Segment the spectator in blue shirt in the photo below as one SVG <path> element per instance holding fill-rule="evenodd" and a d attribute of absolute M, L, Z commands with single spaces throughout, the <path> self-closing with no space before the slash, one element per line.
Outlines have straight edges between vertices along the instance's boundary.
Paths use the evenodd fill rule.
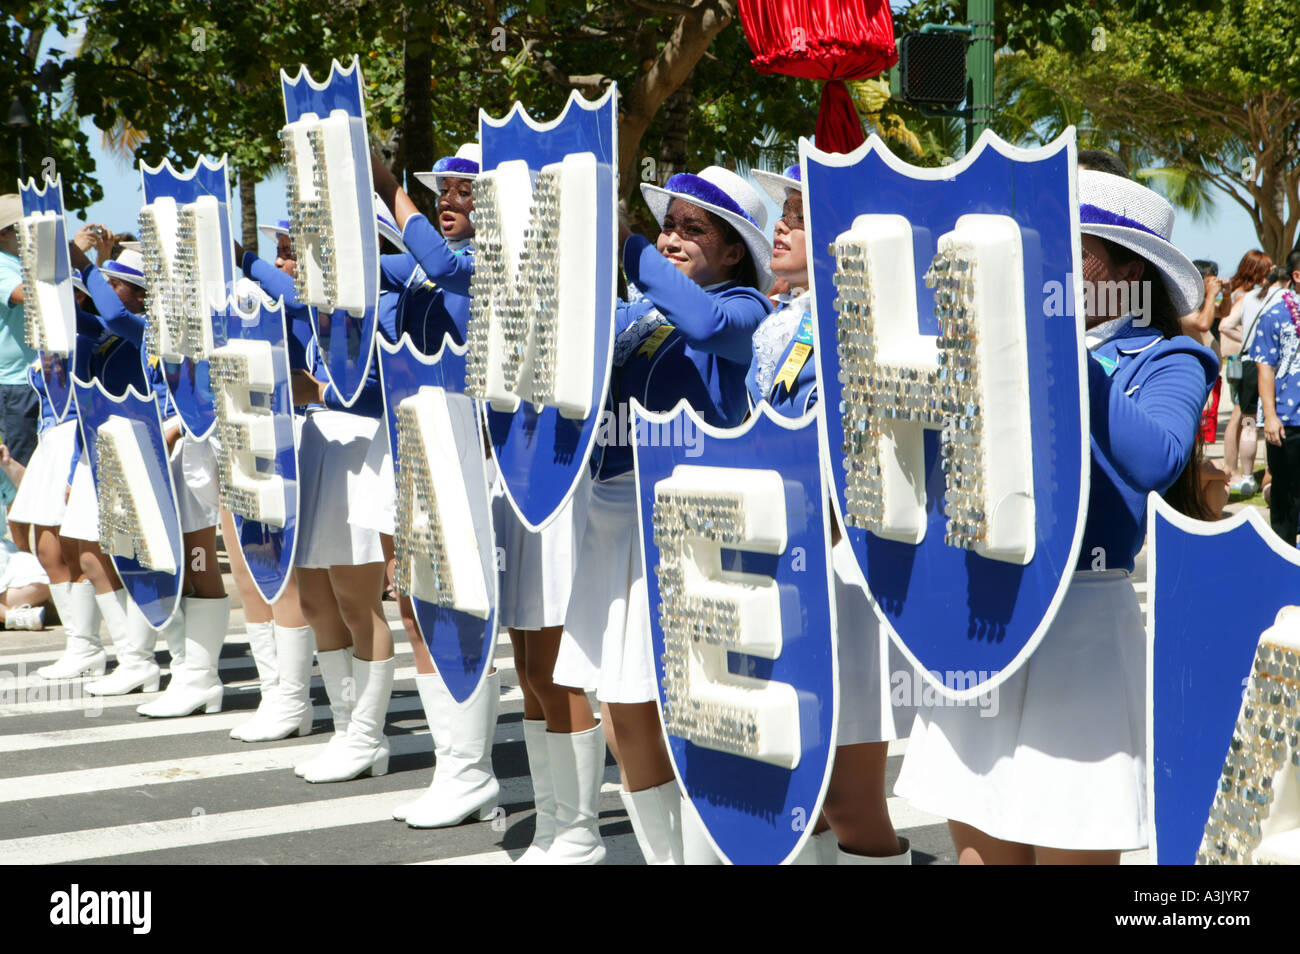
<path fill-rule="evenodd" d="M 38 400 L 27 379 L 27 367 L 38 353 L 26 345 L 24 301 L 17 228 L 23 217 L 21 198 L 16 194 L 0 196 L 0 433 L 14 459 L 25 466 L 36 448 L 40 409 Z M 0 477 L 0 497 L 7 506 L 16 490 L 7 478 Z"/>
<path fill-rule="evenodd" d="M 1273 477 L 1270 504 L 1271 526 L 1288 546 L 1295 546 L 1300 515 L 1300 336 L 1297 331 L 1300 319 L 1300 249 L 1292 251 L 1286 260 L 1288 287 L 1279 300 L 1260 317 L 1250 354 L 1258 370 L 1258 385 L 1264 420 L 1267 462 Z"/>

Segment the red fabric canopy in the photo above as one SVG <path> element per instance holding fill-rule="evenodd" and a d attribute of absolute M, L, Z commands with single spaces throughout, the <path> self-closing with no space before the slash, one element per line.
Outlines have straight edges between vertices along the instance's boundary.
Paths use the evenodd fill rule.
<path fill-rule="evenodd" d="M 843 80 L 874 77 L 895 64 L 898 59 L 891 12 L 885 0 L 740 0 L 739 10 L 743 28 L 754 55 L 751 63 L 759 72 L 789 75 L 826 82 L 819 110 L 816 132 L 817 146 L 826 151 L 847 152 L 864 142 L 862 127 Z"/>

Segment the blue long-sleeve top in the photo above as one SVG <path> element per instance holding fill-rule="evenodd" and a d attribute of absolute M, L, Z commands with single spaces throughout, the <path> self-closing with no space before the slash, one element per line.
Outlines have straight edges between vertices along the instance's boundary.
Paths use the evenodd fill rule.
<path fill-rule="evenodd" d="M 258 282 L 270 297 L 283 299 L 289 331 L 290 368 L 296 370 L 305 370 L 319 380 L 328 380 L 320 350 L 315 342 L 309 307 L 299 302 L 294 291 L 293 280 L 283 271 L 257 257 L 254 253 L 245 251 L 240 267 L 248 277 Z M 376 320 L 378 333 L 390 342 L 397 339 L 396 316 L 398 302 L 405 282 L 414 266 L 414 261 L 407 253 L 381 255 L 380 295 Z M 332 384 L 326 388 L 324 404 L 327 408 L 374 418 L 382 417 L 383 405 L 377 358 L 372 357 L 366 380 L 356 401 L 350 407 L 344 404 Z"/>
<path fill-rule="evenodd" d="M 106 391 L 115 396 L 122 395 L 129 384 L 145 395 L 152 388 L 158 399 L 160 412 L 166 413 L 168 393 L 165 376 L 157 362 L 149 358 L 144 349 L 145 317 L 127 309 L 96 266 L 90 265 L 83 271 L 83 278 L 97 313 L 89 316 L 98 324 L 100 333 L 88 344 L 88 374 L 99 379 Z M 121 352 L 121 345 L 108 346 L 105 333 L 125 343 L 134 353 Z M 79 356 L 83 341 L 78 341 Z"/>
<path fill-rule="evenodd" d="M 470 311 L 470 287 L 474 271 L 473 248 L 467 245 L 459 249 L 453 248 L 423 214 L 416 213 L 407 219 L 402 238 L 411 253 L 413 266 L 406 279 L 397 311 L 396 337 L 409 333 L 415 347 L 423 354 L 436 354 L 447 335 L 458 345 L 465 344 Z"/>
<path fill-rule="evenodd" d="M 706 423 L 727 428 L 740 423 L 748 409 L 745 375 L 752 359 L 752 334 L 771 309 L 768 301 L 758 290 L 730 281 L 704 288 L 680 272 L 644 236 L 632 235 L 623 246 L 623 265 L 628 280 L 644 297 L 632 302 L 620 302 L 616 312 L 616 337 L 609 409 L 617 422 L 628 414 L 619 408 L 634 396 L 648 411 L 668 411 L 684 397 Z M 633 451 L 621 434 L 619 440 L 607 441 L 597 471 L 598 479 L 610 479 L 633 469 Z"/>
<path fill-rule="evenodd" d="M 794 298 L 783 301 L 760 325 L 754 334 L 752 359 L 745 380 L 750 402 L 754 406 L 766 399 L 774 410 L 788 417 L 799 417 L 816 405 L 818 398 L 810 294 L 806 292 Z M 777 381 L 788 362 L 797 367 L 793 389 L 784 380 Z M 772 353 L 762 354 L 765 349 Z"/>
<path fill-rule="evenodd" d="M 259 284 L 269 297 L 282 299 L 287 328 L 287 342 L 291 370 L 314 371 L 315 367 L 313 343 L 314 335 L 310 318 L 310 308 L 297 300 L 292 278 L 280 269 L 261 259 L 253 252 L 245 251 L 240 266 L 246 276 Z"/>
<path fill-rule="evenodd" d="M 1165 492 L 1179 476 L 1193 452 L 1203 404 L 1219 370 L 1213 352 L 1186 336 L 1165 339 L 1157 329 L 1128 326 L 1092 352 L 1087 360 L 1091 427 L 1091 490 L 1078 569 L 1091 569 L 1100 555 L 1106 568 L 1132 570 L 1145 536 L 1147 496 L 1150 491 Z"/>

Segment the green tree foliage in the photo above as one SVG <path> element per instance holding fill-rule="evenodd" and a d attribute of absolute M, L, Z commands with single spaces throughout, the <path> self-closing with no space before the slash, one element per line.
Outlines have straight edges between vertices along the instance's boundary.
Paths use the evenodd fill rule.
<path fill-rule="evenodd" d="M 1046 141 L 1070 124 L 1078 125 L 1081 144 L 1114 150 L 1144 180 L 1192 215 L 1204 214 L 1215 196 L 1238 203 L 1251 217 L 1263 249 L 1276 259 L 1293 247 L 1300 227 L 1300 42 L 1294 0 L 1145 0 L 1133 3 L 1092 1 L 1070 3 L 998 2 L 996 31 L 1000 51 L 997 62 L 999 105 L 994 128 L 1016 142 Z M 926 22 L 962 22 L 965 5 L 941 0 L 921 0 L 902 14 L 899 32 Z"/>
<path fill-rule="evenodd" d="M 32 125 L 23 130 L 0 128 L 0 193 L 13 192 L 19 178 L 19 147 L 21 138 L 25 177 L 39 179 L 62 173 L 64 201 L 69 209 L 80 209 L 102 198 L 102 190 L 96 181 L 72 172 L 91 166 L 88 137 L 79 129 L 79 117 L 68 105 L 66 73 L 62 66 L 66 53 L 56 45 L 41 56 L 42 43 L 58 35 L 67 36 L 72 12 L 70 3 L 48 0 L 37 3 L 7 3 L 0 40 L 0 119 L 7 115 L 14 98 L 19 97 Z"/>

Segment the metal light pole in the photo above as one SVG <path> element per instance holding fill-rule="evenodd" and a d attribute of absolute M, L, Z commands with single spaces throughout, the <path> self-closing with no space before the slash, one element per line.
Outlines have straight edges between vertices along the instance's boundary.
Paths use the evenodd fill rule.
<path fill-rule="evenodd" d="M 967 0 L 967 25 L 973 29 L 967 54 L 968 88 L 968 106 L 969 116 L 967 126 L 966 149 L 970 150 L 983 131 L 991 126 L 994 103 L 994 16 L 995 0 Z"/>
<path fill-rule="evenodd" d="M 25 176 L 23 149 L 23 130 L 31 126 L 31 122 L 19 96 L 15 96 L 11 105 L 4 126 L 17 131 L 18 141 L 18 163 L 19 179 L 22 180 Z"/>

